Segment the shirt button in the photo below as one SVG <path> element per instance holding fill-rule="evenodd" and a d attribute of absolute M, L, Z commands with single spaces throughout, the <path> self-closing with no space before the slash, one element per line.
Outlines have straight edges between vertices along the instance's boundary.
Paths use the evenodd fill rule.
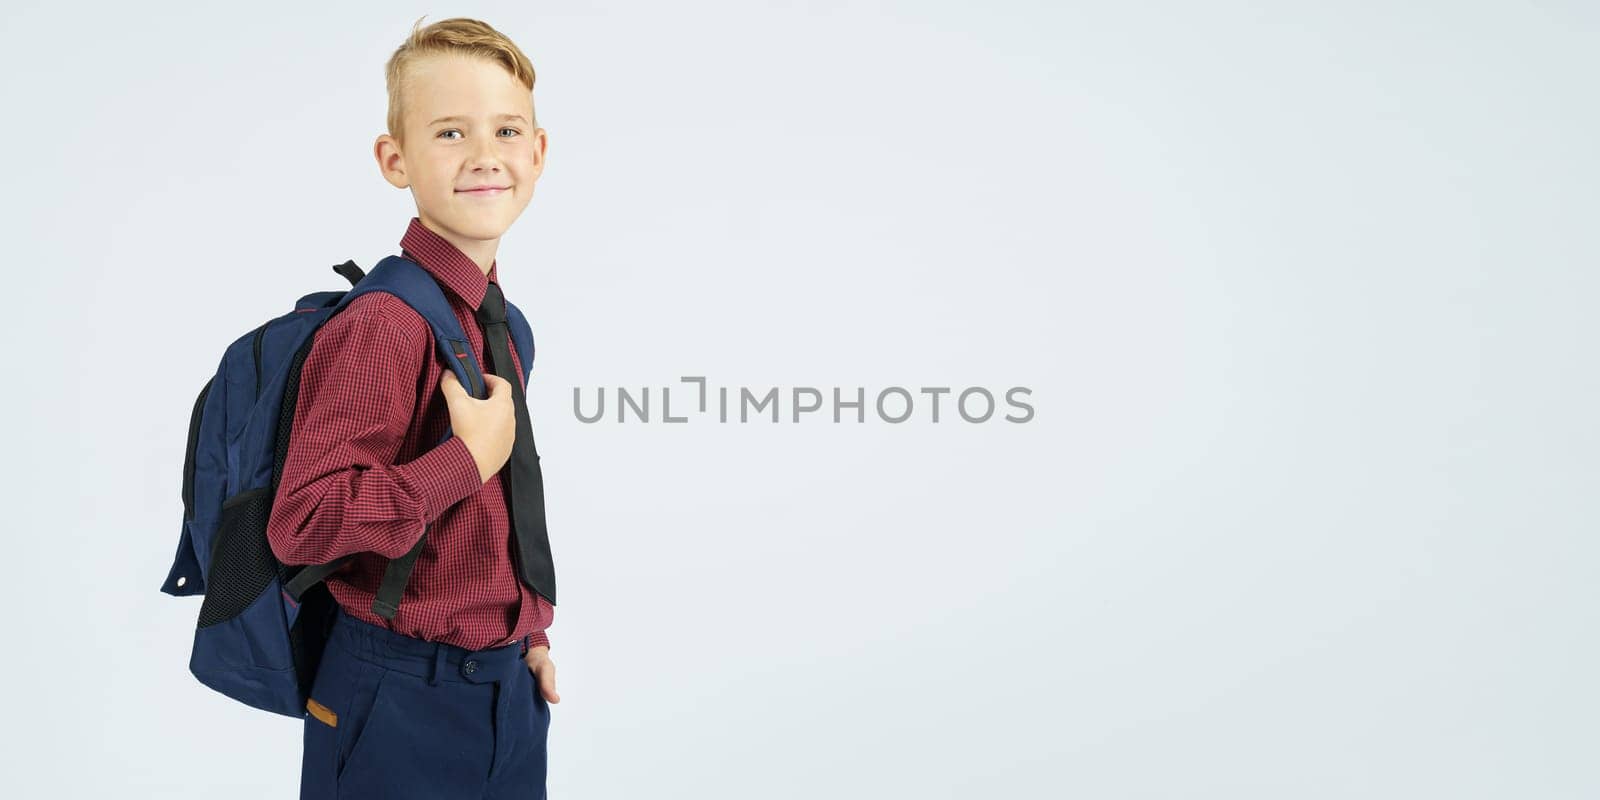
<path fill-rule="evenodd" d="M 465 673 L 470 674 L 474 673 L 477 668 L 477 662 L 474 660 L 468 660 L 463 665 Z"/>

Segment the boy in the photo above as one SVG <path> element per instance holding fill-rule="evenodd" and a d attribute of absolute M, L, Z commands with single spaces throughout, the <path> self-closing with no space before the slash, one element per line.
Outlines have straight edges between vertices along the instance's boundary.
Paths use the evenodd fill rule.
<path fill-rule="evenodd" d="M 554 588 L 528 576 L 550 575 L 541 496 L 531 508 L 525 501 L 541 482 L 530 444 L 515 441 L 525 401 L 502 375 L 521 375 L 521 355 L 510 345 L 511 368 L 495 362 L 494 354 L 508 352 L 483 334 L 492 329 L 509 347 L 495 256 L 500 238 L 527 205 L 543 166 L 547 135 L 534 121 L 532 65 L 513 42 L 480 20 L 454 18 L 415 28 L 387 63 L 388 133 L 377 138 L 374 152 L 384 178 L 397 188 L 410 188 L 417 210 L 400 242 L 405 257 L 420 264 L 440 283 L 483 369 L 488 399 L 471 397 L 440 358 L 429 325 L 401 299 L 381 292 L 363 294 L 323 325 L 304 363 L 291 440 L 268 526 L 271 549 L 283 564 L 322 564 L 354 552 L 352 565 L 326 579 L 337 606 L 334 627 L 306 704 L 301 798 L 544 798 L 549 703 L 559 702 L 545 630 L 552 621 Z M 387 560 L 404 555 L 418 540 L 427 534 L 396 615 L 387 621 L 371 609 Z M 544 567 L 523 568 L 537 550 L 518 549 L 534 521 L 537 516 Z M 436 446 L 448 423 L 453 436 Z"/>

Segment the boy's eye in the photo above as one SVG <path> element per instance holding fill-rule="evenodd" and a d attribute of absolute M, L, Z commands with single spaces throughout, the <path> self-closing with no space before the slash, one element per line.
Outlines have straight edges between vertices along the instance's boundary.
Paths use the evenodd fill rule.
<path fill-rule="evenodd" d="M 453 133 L 460 134 L 459 129 L 447 129 L 439 132 L 437 136 L 442 137 L 446 134 Z M 500 132 L 511 131 L 513 135 L 520 135 L 520 130 L 513 127 L 507 127 L 500 129 Z"/>

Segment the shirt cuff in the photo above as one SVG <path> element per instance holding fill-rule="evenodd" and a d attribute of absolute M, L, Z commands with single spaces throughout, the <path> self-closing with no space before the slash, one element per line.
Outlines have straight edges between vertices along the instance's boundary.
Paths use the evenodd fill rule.
<path fill-rule="evenodd" d="M 540 647 L 549 647 L 549 641 L 544 630 L 535 631 L 529 635 L 529 648 Z"/>
<path fill-rule="evenodd" d="M 394 468 L 398 479 L 421 503 L 424 523 L 432 523 L 448 508 L 479 490 L 484 484 L 477 465 L 463 439 L 453 435 L 442 443 L 420 457 Z"/>

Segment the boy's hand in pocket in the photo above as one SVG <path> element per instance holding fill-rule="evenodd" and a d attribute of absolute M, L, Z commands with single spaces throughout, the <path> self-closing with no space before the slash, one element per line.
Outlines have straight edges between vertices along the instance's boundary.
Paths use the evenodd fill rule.
<path fill-rule="evenodd" d="M 555 667 L 553 661 L 549 657 L 549 646 L 537 646 L 530 649 L 524 657 L 524 661 L 535 676 L 537 690 L 541 692 L 547 702 L 557 703 L 561 700 L 555 689 Z"/>

